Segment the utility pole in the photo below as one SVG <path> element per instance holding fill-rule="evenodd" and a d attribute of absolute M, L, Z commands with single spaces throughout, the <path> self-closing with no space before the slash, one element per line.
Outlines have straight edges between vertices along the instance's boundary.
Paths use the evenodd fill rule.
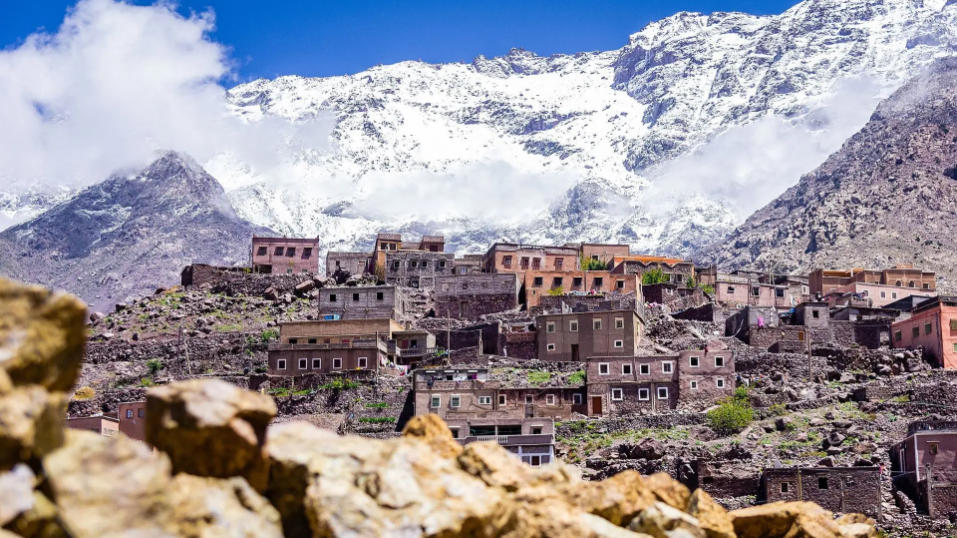
<path fill-rule="evenodd" d="M 805 333 L 805 339 L 807 344 L 808 366 L 808 381 L 811 382 L 813 378 L 812 373 L 812 360 L 811 341 L 811 337 L 810 332 L 806 326 Z"/>

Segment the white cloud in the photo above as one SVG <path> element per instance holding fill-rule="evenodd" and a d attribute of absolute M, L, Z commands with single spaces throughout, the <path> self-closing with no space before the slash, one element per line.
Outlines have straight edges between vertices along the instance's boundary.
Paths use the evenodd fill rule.
<path fill-rule="evenodd" d="M 651 179 L 652 185 L 645 193 L 646 200 L 655 200 L 646 208 L 654 212 L 669 212 L 693 198 L 702 197 L 723 202 L 742 220 L 773 200 L 798 181 L 801 176 L 813 170 L 839 149 L 844 141 L 863 127 L 879 102 L 881 89 L 869 79 L 860 79 L 842 83 L 813 107 L 814 111 L 799 119 L 790 121 L 770 115 L 723 133 L 694 153 L 678 159 L 662 167 Z"/>
<path fill-rule="evenodd" d="M 147 164 L 158 150 L 171 149 L 185 152 L 202 162 L 228 150 L 242 155 L 248 164 L 262 168 L 277 166 L 275 148 L 296 136 L 296 127 L 278 122 L 260 122 L 250 126 L 226 112 L 223 87 L 219 82 L 232 76 L 228 49 L 209 38 L 215 20 L 211 11 L 186 17 L 179 15 L 169 3 L 161 2 L 151 6 L 136 6 L 113 0 L 83 0 L 70 10 L 56 34 L 32 34 L 21 46 L 0 52 L 0 177 L 7 177 L 4 187 L 15 189 L 45 185 L 84 185 L 99 181 L 118 169 Z M 324 145 L 321 134 L 314 145 Z"/>

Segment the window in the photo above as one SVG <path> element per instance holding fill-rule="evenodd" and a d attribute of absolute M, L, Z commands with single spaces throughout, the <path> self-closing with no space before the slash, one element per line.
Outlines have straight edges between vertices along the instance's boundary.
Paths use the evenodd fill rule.
<path fill-rule="evenodd" d="M 725 387 L 725 380 L 722 378 L 718 378 L 714 381 L 716 382 L 716 387 L 720 389 L 726 388 Z"/>
<path fill-rule="evenodd" d="M 410 261 L 410 267 L 413 268 L 417 268 L 418 266 L 418 262 L 416 261 Z"/>
<path fill-rule="evenodd" d="M 924 335 L 928 335 L 932 333 L 932 323 L 927 322 L 929 323 L 925 323 L 924 328 Z"/>
<path fill-rule="evenodd" d="M 459 430 L 458 428 L 450 428 L 452 435 L 452 437 L 457 439 L 458 438 Z"/>
<path fill-rule="evenodd" d="M 458 408 L 460 407 L 461 399 L 460 395 L 451 395 L 450 400 L 450 407 L 453 408 Z"/>
<path fill-rule="evenodd" d="M 361 369 L 367 368 L 367 361 L 368 361 L 367 357 L 359 357 L 358 360 L 357 366 Z"/>
<path fill-rule="evenodd" d="M 582 395 L 578 393 L 574 393 L 576 394 L 573 394 L 573 404 L 576 405 L 581 405 L 582 403 Z"/>
<path fill-rule="evenodd" d="M 882 298 L 886 298 L 886 293 L 885 291 L 881 291 L 880 293 L 880 297 Z"/>
<path fill-rule="evenodd" d="M 267 247 L 263 246 L 260 246 L 257 250 L 257 256 L 265 256 L 267 253 Z"/>
<path fill-rule="evenodd" d="M 918 338 L 919 336 L 919 328 L 918 326 L 914 326 L 912 329 L 912 337 L 914 338 Z"/>
<path fill-rule="evenodd" d="M 428 262 L 427 260 L 423 260 L 421 266 L 422 264 L 422 268 L 428 268 Z"/>
<path fill-rule="evenodd" d="M 441 396 L 435 395 L 434 394 L 431 398 L 430 407 L 433 408 L 439 408 L 441 405 Z"/>
<path fill-rule="evenodd" d="M 624 329 L 625 325 L 624 320 L 624 318 L 615 318 L 615 328 L 618 329 Z"/>
<path fill-rule="evenodd" d="M 901 280 L 897 280 L 895 283 L 895 286 L 898 287 L 902 287 L 902 282 Z"/>
<path fill-rule="evenodd" d="M 724 367 L 725 363 L 724 362 L 724 357 L 722 356 L 716 356 L 714 359 L 715 363 L 715 367 L 718 368 Z"/>
<path fill-rule="evenodd" d="M 529 461 L 529 465 L 533 467 L 536 467 L 541 465 L 542 456 L 535 456 L 530 456 Z"/>
<path fill-rule="evenodd" d="M 313 358 L 312 361 L 312 368 L 315 369 L 321 369 L 321 358 Z"/>
<path fill-rule="evenodd" d="M 781 493 L 787 493 L 789 490 L 789 483 L 785 482 L 782 482 L 780 486 Z"/>
<path fill-rule="evenodd" d="M 353 293 L 353 297 L 352 298 L 354 302 L 358 302 L 360 297 L 360 294 L 358 293 Z"/>
<path fill-rule="evenodd" d="M 646 401 L 650 399 L 650 393 L 649 389 L 645 388 L 640 388 L 638 392 L 638 399 Z"/>
<path fill-rule="evenodd" d="M 897 343 L 898 342 L 902 341 L 902 332 L 899 330 L 894 332 L 894 339 Z"/>
<path fill-rule="evenodd" d="M 341 369 L 342 367 L 342 359 L 340 358 L 334 358 L 333 361 L 333 369 Z"/>
<path fill-rule="evenodd" d="M 552 289 L 562 288 L 563 284 L 563 277 L 554 277 L 553 280 L 552 285 Z"/>
<path fill-rule="evenodd" d="M 599 366 L 599 375 L 609 375 L 609 364 L 607 363 L 600 363 Z"/>
<path fill-rule="evenodd" d="M 291 268 L 287 268 L 286 272 L 287 274 L 291 274 L 293 273 L 293 269 Z"/>
<path fill-rule="evenodd" d="M 572 332 L 578 332 L 578 321 L 570 321 L 569 324 L 569 331 Z"/>
<path fill-rule="evenodd" d="M 305 247 L 303 250 L 302 259 L 307 259 L 311 257 L 312 252 L 312 248 L 310 247 Z"/>
<path fill-rule="evenodd" d="M 953 346 L 954 353 L 957 353 L 957 343 L 954 343 Z"/>
<path fill-rule="evenodd" d="M 531 434 L 534 435 L 541 435 L 544 429 L 540 426 L 532 426 L 531 429 Z"/>
<path fill-rule="evenodd" d="M 650 364 L 640 364 L 639 367 L 639 371 L 640 375 L 650 375 Z"/>
<path fill-rule="evenodd" d="M 600 319 L 596 319 L 594 320 L 593 321 L 593 329 L 598 330 L 602 329 L 602 324 Z"/>
<path fill-rule="evenodd" d="M 137 417 L 141 418 L 145 417 L 145 408 L 141 408 L 137 410 Z"/>
<path fill-rule="evenodd" d="M 547 322 L 546 327 L 546 332 L 549 333 L 554 333 L 556 329 L 556 325 L 555 322 Z"/>
<path fill-rule="evenodd" d="M 592 260 L 596 261 L 600 260 L 599 259 L 598 255 L 592 255 L 591 258 Z"/>
<path fill-rule="evenodd" d="M 620 279 L 616 281 L 616 288 L 620 290 L 625 288 L 625 281 Z"/>
<path fill-rule="evenodd" d="M 281 370 L 285 370 L 286 368 L 286 360 L 284 359 L 279 359 L 277 362 L 277 369 Z"/>
<path fill-rule="evenodd" d="M 276 246 L 274 251 L 274 255 L 280 256 L 282 255 L 284 251 L 284 247 L 280 246 Z"/>
<path fill-rule="evenodd" d="M 776 288 L 775 291 L 775 296 L 779 298 L 783 298 L 785 294 L 784 293 L 784 289 L 782 288 Z"/>
<path fill-rule="evenodd" d="M 478 399 L 478 403 L 481 405 L 491 405 L 492 401 L 492 397 L 490 396 L 479 396 Z"/>
<path fill-rule="evenodd" d="M 128 409 L 126 413 L 126 418 L 131 419 L 133 418 L 133 411 L 132 409 Z"/>
<path fill-rule="evenodd" d="M 657 396 L 659 400 L 669 399 L 668 398 L 668 388 L 666 387 L 658 387 L 657 390 Z"/>
<path fill-rule="evenodd" d="M 300 370 L 304 370 L 308 368 L 308 360 L 304 358 L 300 358 L 298 362 L 298 367 Z"/>
<path fill-rule="evenodd" d="M 693 368 L 697 368 L 700 367 L 700 357 L 698 356 L 691 356 L 689 359 L 689 367 Z"/>
<path fill-rule="evenodd" d="M 400 269 L 400 262 L 397 260 L 396 259 L 393 263 L 393 271 L 394 269 L 396 271 Z"/>
<path fill-rule="evenodd" d="M 541 268 L 541 259 L 539 258 L 534 258 L 532 261 L 532 265 L 533 269 L 537 270 Z"/>
<path fill-rule="evenodd" d="M 583 279 L 580 277 L 573 277 L 573 288 L 578 289 L 576 288 L 581 288 L 583 284 Z"/>
<path fill-rule="evenodd" d="M 603 285 L 603 278 L 599 277 L 597 277 L 593 279 L 593 288 L 596 289 L 602 289 Z"/>
<path fill-rule="evenodd" d="M 446 266 L 446 261 L 444 260 L 440 260 L 439 263 L 439 267 L 441 268 L 445 268 Z"/>
<path fill-rule="evenodd" d="M 667 362 L 663 362 L 662 365 L 662 372 L 665 373 L 672 373 L 673 371 L 673 363 L 669 361 Z"/>
<path fill-rule="evenodd" d="M 503 259 L 503 267 L 506 268 L 511 268 L 512 262 L 512 256 L 504 256 Z"/>
<path fill-rule="evenodd" d="M 294 257 L 296 252 L 296 248 L 294 247 L 290 247 L 286 249 L 286 256 L 289 257 Z"/>
<path fill-rule="evenodd" d="M 922 288 L 922 289 L 927 290 L 931 289 L 928 283 L 923 283 Z"/>
<path fill-rule="evenodd" d="M 828 479 L 825 477 L 819 477 L 818 480 L 818 488 L 821 489 L 828 489 Z"/>
<path fill-rule="evenodd" d="M 864 297 L 868 297 L 869 295 L 869 291 L 867 290 L 863 290 L 862 295 Z"/>
<path fill-rule="evenodd" d="M 297 344 L 298 342 L 298 338 L 290 338 L 289 340 L 289 344 Z"/>
<path fill-rule="evenodd" d="M 614 343 L 614 348 L 623 348 L 623 340 L 615 340 Z"/>
<path fill-rule="evenodd" d="M 556 258 L 554 262 L 554 266 L 556 270 L 562 270 L 563 266 L 563 258 Z"/>
<path fill-rule="evenodd" d="M 547 394 L 546 397 L 546 405 L 555 405 L 555 395 L 553 394 Z"/>
<path fill-rule="evenodd" d="M 758 287 L 752 287 L 751 292 L 752 290 L 752 296 L 756 297 L 760 296 L 760 288 Z"/>
<path fill-rule="evenodd" d="M 690 389 L 695 390 L 699 389 L 698 388 L 698 381 L 694 380 L 691 380 L 689 384 Z"/>
<path fill-rule="evenodd" d="M 498 398 L 498 404 L 501 405 L 506 405 L 506 395 L 502 394 L 500 394 Z"/>
<path fill-rule="evenodd" d="M 733 286 L 728 286 L 727 289 L 727 293 L 732 294 L 736 293 L 735 292 L 735 287 Z"/>
<path fill-rule="evenodd" d="M 529 405 L 533 404 L 533 396 L 529 394 L 526 394 L 525 397 L 525 404 Z"/>
<path fill-rule="evenodd" d="M 893 299 L 897 299 L 898 297 L 897 292 L 892 292 L 892 297 Z"/>
<path fill-rule="evenodd" d="M 337 302 L 337 295 L 335 294 L 330 294 L 329 299 L 330 302 Z"/>
<path fill-rule="evenodd" d="M 812 310 L 811 314 L 813 319 L 819 319 L 819 311 L 816 310 Z"/>
<path fill-rule="evenodd" d="M 520 265 L 521 269 L 523 269 L 527 270 L 529 267 L 529 258 L 527 257 L 523 257 L 522 259 L 521 257 Z"/>
<path fill-rule="evenodd" d="M 632 373 L 632 365 L 630 364 L 622 364 L 622 375 L 631 375 Z"/>
<path fill-rule="evenodd" d="M 552 343 L 548 343 L 546 347 L 547 351 L 552 352 L 554 352 L 556 349 L 556 345 Z"/>
<path fill-rule="evenodd" d="M 936 442 L 931 442 L 929 443 L 928 444 L 928 448 L 929 454 L 933 455 L 937 455 L 938 453 L 938 443 Z"/>
<path fill-rule="evenodd" d="M 533 287 L 542 287 L 543 285 L 543 277 L 534 277 L 533 282 Z"/>
<path fill-rule="evenodd" d="M 615 401 L 619 401 L 623 400 L 623 389 L 619 388 L 613 388 L 612 391 L 612 400 Z"/>

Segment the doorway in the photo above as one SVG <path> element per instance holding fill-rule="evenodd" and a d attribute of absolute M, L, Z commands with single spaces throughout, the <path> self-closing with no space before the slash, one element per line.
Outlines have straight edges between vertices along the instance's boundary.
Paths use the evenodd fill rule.
<path fill-rule="evenodd" d="M 599 415 L 603 414 L 602 403 L 602 396 L 593 396 L 592 401 L 593 415 Z"/>
<path fill-rule="evenodd" d="M 574 361 L 579 361 L 579 348 L 578 344 L 572 344 L 571 347 L 571 360 Z"/>

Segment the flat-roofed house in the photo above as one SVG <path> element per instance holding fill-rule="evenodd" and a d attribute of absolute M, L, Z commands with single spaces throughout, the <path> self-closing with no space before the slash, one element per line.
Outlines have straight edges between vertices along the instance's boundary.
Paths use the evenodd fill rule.
<path fill-rule="evenodd" d="M 260 273 L 285 274 L 317 273 L 319 268 L 319 239 L 276 237 L 266 237 L 252 236 L 252 257 L 253 271 Z"/>

